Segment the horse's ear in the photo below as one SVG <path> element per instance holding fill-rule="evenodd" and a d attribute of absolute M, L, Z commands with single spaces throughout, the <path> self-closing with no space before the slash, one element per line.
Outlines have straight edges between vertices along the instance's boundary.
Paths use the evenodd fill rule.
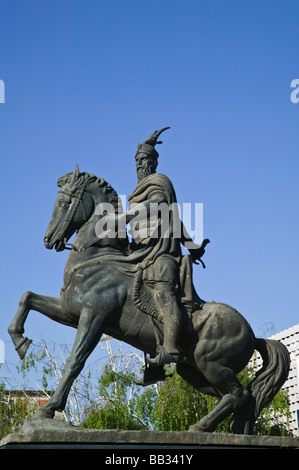
<path fill-rule="evenodd" d="M 78 164 L 77 164 L 74 171 L 72 176 L 71 181 L 72 184 L 76 182 L 78 180 L 79 172 L 79 168 Z"/>

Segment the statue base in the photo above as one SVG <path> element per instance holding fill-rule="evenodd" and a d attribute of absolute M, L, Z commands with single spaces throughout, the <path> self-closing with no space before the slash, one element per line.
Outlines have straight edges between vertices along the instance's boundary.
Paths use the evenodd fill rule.
<path fill-rule="evenodd" d="M 87 429 L 74 426 L 69 423 L 56 420 L 31 418 L 13 432 L 5 437 L 0 442 L 0 449 L 99 449 L 103 449 L 108 458 L 112 451 L 123 449 L 134 450 L 132 455 L 141 450 L 150 450 L 153 454 L 173 450 L 178 455 L 186 455 L 202 449 L 290 449 L 299 448 L 299 437 L 288 437 L 241 435 L 222 433 L 183 432 L 145 431 L 109 430 Z"/>

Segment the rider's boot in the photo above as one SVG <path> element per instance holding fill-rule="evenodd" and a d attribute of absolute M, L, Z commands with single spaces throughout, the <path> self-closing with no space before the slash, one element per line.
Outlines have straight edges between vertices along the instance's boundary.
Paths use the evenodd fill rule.
<path fill-rule="evenodd" d="M 178 361 L 180 354 L 177 344 L 178 344 L 178 339 L 180 324 L 181 313 L 178 306 L 174 290 L 171 286 L 165 284 L 161 286 L 156 296 L 160 309 L 163 313 L 164 331 L 164 337 L 163 346 L 160 345 L 158 353 L 155 358 L 147 358 L 147 362 L 152 365 L 159 366 L 171 363 Z"/>
<path fill-rule="evenodd" d="M 165 321 L 165 316 L 164 319 L 164 331 L 165 329 L 164 337 L 164 341 L 163 346 L 159 345 L 157 357 L 153 358 L 148 357 L 147 360 L 148 363 L 153 366 L 159 366 L 169 364 L 174 362 L 178 362 L 180 356 L 180 352 L 176 345 L 175 339 L 177 336 L 178 330 L 174 322 Z M 170 324 L 172 324 L 170 328 Z"/>

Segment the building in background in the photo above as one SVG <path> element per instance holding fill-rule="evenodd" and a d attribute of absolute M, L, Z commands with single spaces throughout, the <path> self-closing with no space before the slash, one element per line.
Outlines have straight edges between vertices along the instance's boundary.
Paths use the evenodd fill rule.
<path fill-rule="evenodd" d="M 289 376 L 282 388 L 282 390 L 288 390 L 291 416 L 290 421 L 290 428 L 294 436 L 299 436 L 299 324 L 298 324 L 268 338 L 270 339 L 277 340 L 282 342 L 287 348 L 290 354 L 290 358 L 291 360 Z M 259 355 L 255 355 L 254 363 L 258 370 L 262 365 L 262 360 Z"/>

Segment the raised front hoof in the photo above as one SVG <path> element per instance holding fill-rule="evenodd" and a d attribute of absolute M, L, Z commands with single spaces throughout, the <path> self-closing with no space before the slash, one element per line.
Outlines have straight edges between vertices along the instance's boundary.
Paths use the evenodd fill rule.
<path fill-rule="evenodd" d="M 33 341 L 25 337 L 21 337 L 20 341 L 16 344 L 15 349 L 17 352 L 21 360 L 24 358 L 29 347 L 32 342 Z"/>

